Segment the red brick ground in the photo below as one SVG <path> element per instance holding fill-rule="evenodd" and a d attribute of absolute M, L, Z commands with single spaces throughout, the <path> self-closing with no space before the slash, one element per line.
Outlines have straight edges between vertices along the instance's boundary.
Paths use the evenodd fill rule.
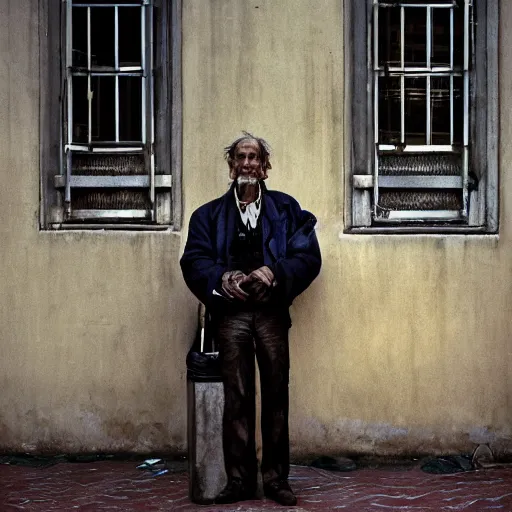
<path fill-rule="evenodd" d="M 91 511 L 201 511 L 205 512 L 232 511 L 290 510 L 301 511 L 332 511 L 343 510 L 352 512 L 373 511 L 512 511 L 512 468 L 491 469 L 448 475 L 429 475 L 416 467 L 409 469 L 362 469 L 347 473 L 335 473 L 309 467 L 292 466 L 290 481 L 298 496 L 298 507 L 282 507 L 268 500 L 253 500 L 229 506 L 201 506 L 190 503 L 188 499 L 188 477 L 183 470 L 171 472 L 158 477 L 136 469 L 137 461 L 104 461 L 89 463 L 61 463 L 43 469 L 0 464 L 0 511 Z"/>

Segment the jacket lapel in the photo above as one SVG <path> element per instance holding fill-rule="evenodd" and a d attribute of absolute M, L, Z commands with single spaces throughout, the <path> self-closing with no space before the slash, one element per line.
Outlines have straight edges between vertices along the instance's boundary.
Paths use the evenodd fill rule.
<path fill-rule="evenodd" d="M 262 232 L 264 256 L 265 264 L 270 264 L 286 256 L 286 244 L 287 222 L 286 212 L 280 212 L 272 198 L 266 192 L 266 187 L 262 183 L 262 200 L 263 204 L 262 213 Z M 214 215 L 217 221 L 217 238 L 216 242 L 217 254 L 217 263 L 229 264 L 229 249 L 232 243 L 235 232 L 233 228 L 236 224 L 236 216 L 238 212 L 234 201 L 233 190 L 235 183 L 233 183 L 229 190 L 222 198 L 217 210 Z"/>
<path fill-rule="evenodd" d="M 235 226 L 236 218 L 235 219 L 236 210 L 233 197 L 233 184 L 227 193 L 223 196 L 216 212 L 214 212 L 213 218 L 216 219 L 217 225 L 216 229 L 217 237 L 216 241 L 217 257 L 217 263 L 229 264 L 229 249 L 233 240 L 234 232 L 233 226 Z"/>

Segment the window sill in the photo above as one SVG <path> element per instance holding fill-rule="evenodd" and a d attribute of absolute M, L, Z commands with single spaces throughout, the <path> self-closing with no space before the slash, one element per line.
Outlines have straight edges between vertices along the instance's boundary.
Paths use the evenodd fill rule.
<path fill-rule="evenodd" d="M 445 239 L 453 239 L 490 240 L 499 241 L 499 233 L 492 233 L 480 228 L 447 228 L 443 229 L 435 228 L 411 228 L 412 229 L 404 228 L 357 228 L 345 229 L 339 233 L 339 240 L 349 240 L 371 238 L 368 235 L 375 237 L 387 237 L 405 239 L 422 238 Z"/>
<path fill-rule="evenodd" d="M 149 233 L 170 234 L 180 234 L 182 231 L 171 225 L 139 225 L 115 224 L 111 225 L 107 224 L 102 225 L 98 224 L 68 224 L 64 225 L 60 225 L 57 229 L 46 228 L 48 229 L 39 228 L 40 233 L 60 234 L 79 233 L 110 234 L 114 233 L 133 234 Z"/>

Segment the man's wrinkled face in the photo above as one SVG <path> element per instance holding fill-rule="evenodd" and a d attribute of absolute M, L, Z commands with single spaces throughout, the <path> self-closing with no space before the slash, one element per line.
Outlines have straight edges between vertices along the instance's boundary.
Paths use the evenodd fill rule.
<path fill-rule="evenodd" d="M 236 146 L 234 157 L 230 167 L 230 178 L 234 180 L 236 179 L 243 178 L 261 180 L 267 178 L 266 170 L 264 170 L 261 162 L 259 146 L 257 142 L 249 139 L 243 140 Z"/>

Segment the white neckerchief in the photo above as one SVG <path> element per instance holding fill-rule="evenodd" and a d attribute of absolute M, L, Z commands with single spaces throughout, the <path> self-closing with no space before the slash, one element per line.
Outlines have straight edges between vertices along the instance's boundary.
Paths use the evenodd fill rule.
<path fill-rule="evenodd" d="M 258 198 L 254 201 L 248 204 L 242 203 L 239 199 L 237 194 L 236 185 L 234 188 L 237 207 L 241 217 L 243 224 L 249 229 L 255 229 L 257 224 L 258 219 L 261 211 L 261 186 L 259 186 L 259 193 Z"/>

